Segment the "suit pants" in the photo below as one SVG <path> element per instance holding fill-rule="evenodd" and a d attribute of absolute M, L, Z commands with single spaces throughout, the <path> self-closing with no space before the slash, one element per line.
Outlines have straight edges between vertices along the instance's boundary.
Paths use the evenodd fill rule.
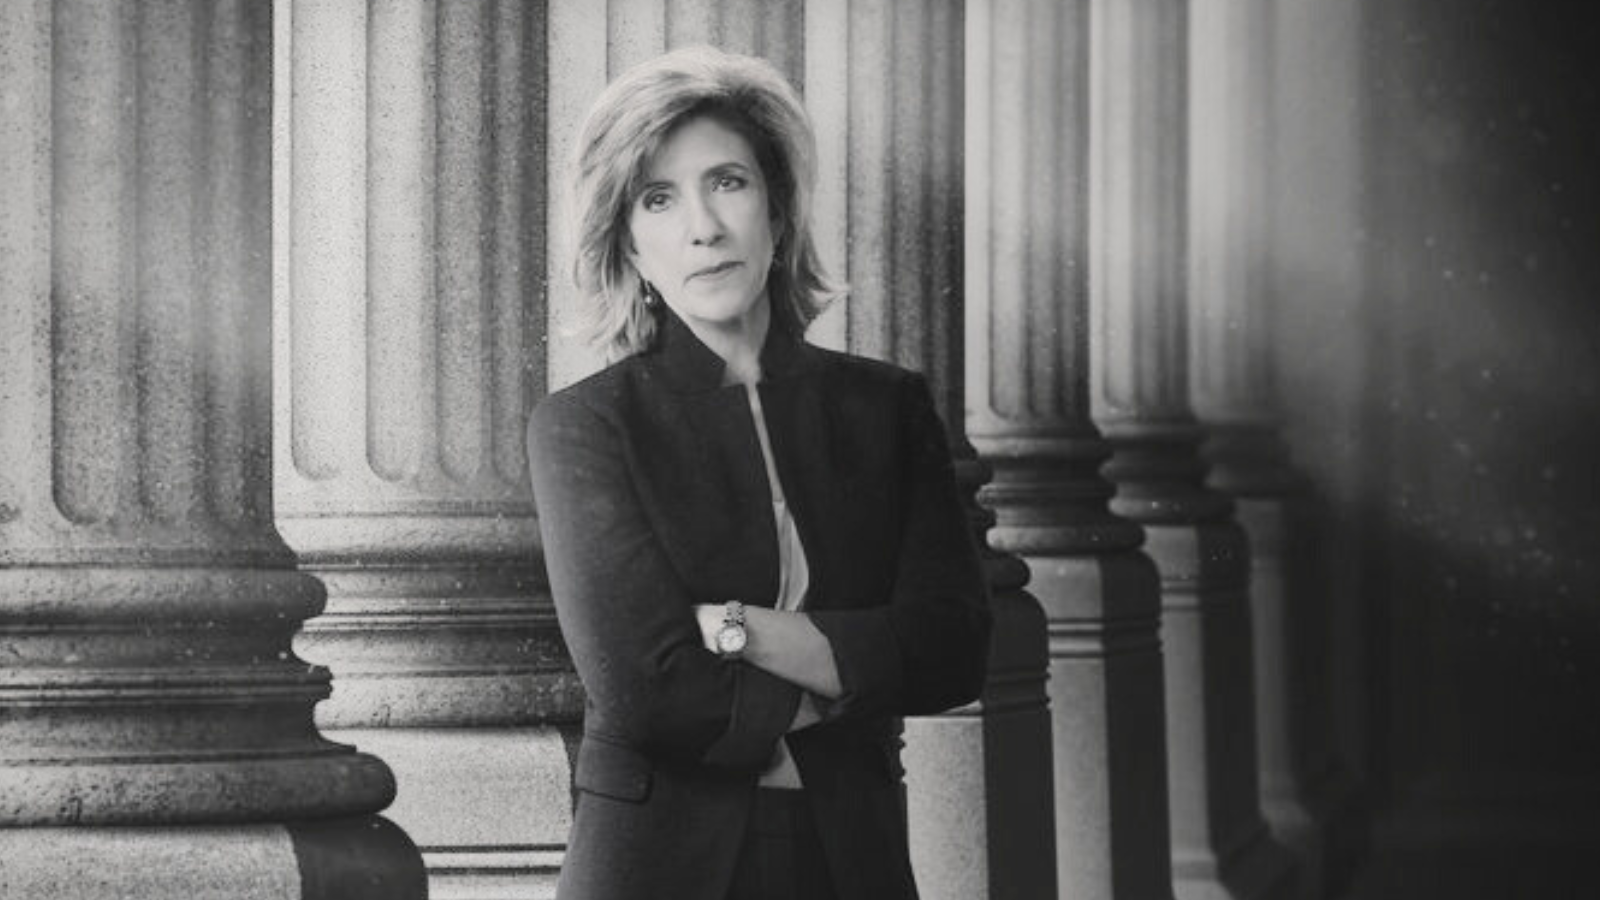
<path fill-rule="evenodd" d="M 815 819 L 803 790 L 758 788 L 736 865 L 727 900 L 836 900 Z"/>

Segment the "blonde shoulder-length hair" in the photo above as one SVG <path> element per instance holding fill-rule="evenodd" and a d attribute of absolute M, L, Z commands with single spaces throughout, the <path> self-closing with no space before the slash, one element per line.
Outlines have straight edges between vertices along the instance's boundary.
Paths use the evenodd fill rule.
<path fill-rule="evenodd" d="M 587 313 L 587 336 L 611 363 L 648 349 L 656 333 L 657 315 L 645 302 L 641 280 L 628 259 L 630 207 L 643 183 L 648 163 L 674 128 L 696 117 L 711 116 L 741 134 L 751 145 L 765 181 L 776 249 L 766 288 L 774 322 L 797 336 L 838 293 L 821 266 L 810 230 L 810 201 L 815 179 L 815 138 L 798 94 L 773 66 L 759 58 L 730 54 L 707 46 L 678 49 L 629 70 L 599 95 L 577 140 L 570 204 L 576 238 L 574 276 Z"/>

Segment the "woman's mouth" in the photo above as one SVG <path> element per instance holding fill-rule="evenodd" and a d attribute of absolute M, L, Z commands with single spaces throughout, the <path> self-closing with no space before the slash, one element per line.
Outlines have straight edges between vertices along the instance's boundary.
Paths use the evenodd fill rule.
<path fill-rule="evenodd" d="M 738 261 L 727 261 L 693 271 L 687 280 L 704 279 L 714 279 L 743 265 Z"/>

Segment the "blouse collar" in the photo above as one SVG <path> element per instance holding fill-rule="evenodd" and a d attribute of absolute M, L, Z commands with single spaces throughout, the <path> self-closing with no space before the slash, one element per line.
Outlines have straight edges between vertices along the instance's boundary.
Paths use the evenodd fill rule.
<path fill-rule="evenodd" d="M 662 307 L 658 317 L 657 334 L 650 350 L 645 354 L 646 362 L 672 387 L 681 392 L 710 391 L 722 387 L 726 364 L 722 358 L 702 342 L 680 318 L 668 308 Z M 801 338 L 792 334 L 777 316 L 772 316 L 760 356 L 763 383 L 778 380 L 797 374 L 808 367 L 814 354 Z"/>

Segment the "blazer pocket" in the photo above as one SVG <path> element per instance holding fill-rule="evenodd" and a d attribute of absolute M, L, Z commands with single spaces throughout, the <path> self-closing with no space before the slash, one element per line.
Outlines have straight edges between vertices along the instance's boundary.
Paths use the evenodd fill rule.
<path fill-rule="evenodd" d="M 580 790 L 620 800 L 636 803 L 644 802 L 649 796 L 653 781 L 653 766 L 647 757 L 620 743 L 587 732 L 580 745 L 574 775 L 574 786 Z"/>

